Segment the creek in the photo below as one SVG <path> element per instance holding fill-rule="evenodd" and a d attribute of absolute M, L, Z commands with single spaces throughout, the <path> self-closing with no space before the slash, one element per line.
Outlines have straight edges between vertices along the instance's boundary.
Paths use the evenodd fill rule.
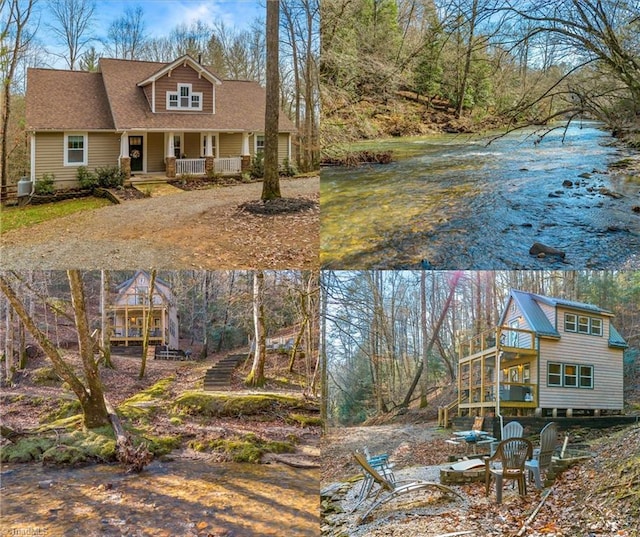
<path fill-rule="evenodd" d="M 612 138 L 594 122 L 574 122 L 566 129 L 553 130 L 540 141 L 536 130 L 532 128 L 497 137 L 498 133 L 479 135 L 443 135 L 367 142 L 357 148 L 375 151 L 393 151 L 394 162 L 387 165 L 367 165 L 355 168 L 336 167 L 323 169 L 321 173 L 321 263 L 324 269 L 420 268 L 423 258 L 435 269 L 628 269 L 640 267 L 640 215 L 632 209 L 640 204 L 640 177 L 608 172 L 608 165 L 636 153 L 616 146 Z M 535 241 L 567 252 L 565 260 L 552 256 L 537 258 L 528 253 Z"/>
<path fill-rule="evenodd" d="M 319 532 L 319 471 L 293 468 L 279 464 L 261 465 L 210 462 L 202 460 L 179 459 L 171 462 L 154 461 L 140 474 L 125 474 L 119 466 L 102 464 L 78 468 L 46 468 L 33 464 L 7 464 L 2 466 L 0 493 L 2 500 L 2 535 L 56 536 L 123 536 L 184 537 L 201 535 L 218 537 L 297 536 L 317 536 Z"/>

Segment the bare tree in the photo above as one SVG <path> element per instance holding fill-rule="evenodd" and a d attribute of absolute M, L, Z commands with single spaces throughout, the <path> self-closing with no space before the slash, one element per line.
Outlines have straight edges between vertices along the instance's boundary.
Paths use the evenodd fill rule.
<path fill-rule="evenodd" d="M 267 19 L 266 23 L 267 31 L 266 38 L 267 54 L 265 132 L 264 157 L 264 179 L 261 200 L 266 201 L 281 198 L 279 179 L 278 152 L 278 139 L 279 109 L 280 105 L 279 98 L 279 0 L 267 0 Z"/>
<path fill-rule="evenodd" d="M 69 384 L 70 388 L 76 395 L 82 407 L 85 426 L 90 429 L 104 426 L 110 423 L 96 361 L 94 357 L 94 351 L 95 343 L 90 335 L 82 280 L 79 271 L 69 270 L 68 277 L 72 299 L 73 313 L 78 339 L 79 351 L 85 379 L 84 383 L 75 373 L 72 366 L 64 359 L 59 350 L 40 328 L 29 314 L 23 302 L 18 296 L 6 275 L 0 275 L 0 289 L 11 304 L 12 308 L 21 319 L 27 329 L 38 343 L 50 360 L 57 375 Z"/>
<path fill-rule="evenodd" d="M 264 385 L 265 380 L 264 371 L 266 355 L 266 334 L 265 321 L 264 298 L 264 272 L 258 270 L 254 272 L 253 287 L 253 308 L 254 330 L 255 335 L 254 340 L 254 357 L 251 370 L 244 382 L 249 386 L 256 387 Z"/>
<path fill-rule="evenodd" d="M 5 200 L 9 183 L 8 160 L 8 141 L 9 123 L 11 111 L 12 85 L 18 64 L 21 58 L 25 53 L 31 42 L 34 34 L 28 32 L 27 28 L 33 13 L 37 0 L 0 0 L 0 12 L 3 18 L 0 22 L 0 71 L 2 77 L 2 107 L 0 111 L 1 128 L 0 143 L 0 200 Z"/>
<path fill-rule="evenodd" d="M 134 8 L 126 8 L 124 15 L 112 22 L 107 33 L 107 51 L 116 58 L 135 60 L 140 59 L 144 51 L 144 47 L 146 40 L 144 17 L 143 9 L 139 5 Z"/>
<path fill-rule="evenodd" d="M 74 70 L 83 50 L 94 38 L 89 34 L 91 29 L 95 10 L 95 3 L 91 0 L 50 0 L 49 4 L 52 17 L 52 23 L 48 27 L 57 41 L 66 47 L 67 53 L 64 57 L 70 69 Z"/>
<path fill-rule="evenodd" d="M 154 294 L 157 269 L 152 269 L 151 271 L 149 285 L 147 300 L 148 309 L 146 317 L 144 319 L 143 333 L 142 354 L 141 366 L 139 375 L 139 379 L 143 379 L 145 371 L 149 344 L 149 339 L 153 309 L 154 305 L 153 298 Z"/>

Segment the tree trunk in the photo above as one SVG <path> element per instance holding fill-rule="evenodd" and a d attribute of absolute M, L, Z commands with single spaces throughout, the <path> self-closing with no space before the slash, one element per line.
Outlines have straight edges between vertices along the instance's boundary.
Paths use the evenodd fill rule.
<path fill-rule="evenodd" d="M 114 366 L 111 360 L 111 346 L 110 342 L 111 330 L 108 307 L 110 303 L 109 299 L 110 287 L 110 272 L 107 270 L 101 270 L 101 348 L 103 356 L 103 362 L 105 367 L 112 369 L 114 369 Z"/>
<path fill-rule="evenodd" d="M 471 64 L 474 43 L 473 43 L 475 36 L 475 27 L 477 19 L 478 5 L 478 0 L 473 0 L 472 11 L 470 18 L 469 38 L 466 51 L 464 68 L 458 100 L 456 112 L 456 117 L 461 117 L 463 109 L 464 101 L 467 90 Z"/>
<path fill-rule="evenodd" d="M 261 199 L 264 201 L 281 198 L 279 179 L 278 154 L 279 95 L 279 0 L 267 0 L 267 26 L 266 41 L 267 55 L 265 129 L 264 162 L 264 179 Z"/>
<path fill-rule="evenodd" d="M 107 411 L 104 401 L 103 388 L 94 354 L 95 342 L 91 336 L 87 315 L 84 290 L 81 276 L 79 270 L 69 270 L 67 273 L 71 290 L 71 296 L 78 339 L 79 351 L 82 360 L 84 373 L 86 380 L 88 396 L 83 405 L 84 421 L 87 428 L 97 428 L 108 424 L 109 420 Z"/>
<path fill-rule="evenodd" d="M 148 310 L 146 318 L 144 319 L 143 334 L 142 356 L 140 373 L 139 374 L 139 379 L 143 378 L 145 373 L 149 340 L 149 336 L 153 307 L 153 298 L 157 269 L 152 269 L 150 277 L 148 296 Z"/>
<path fill-rule="evenodd" d="M 431 338 L 424 352 L 428 355 L 433 347 L 435 343 L 442 324 L 453 299 L 458 282 L 462 275 L 461 271 L 456 271 L 453 276 L 450 286 L 449 294 L 434 328 Z M 424 366 L 424 360 L 421 360 L 411 385 L 400 407 L 407 409 L 413 394 L 423 372 Z"/>
<path fill-rule="evenodd" d="M 252 368 L 245 381 L 248 386 L 256 387 L 263 386 L 265 381 L 264 372 L 266 352 L 266 343 L 265 316 L 263 299 L 264 291 L 264 271 L 254 271 L 253 298 L 253 309 L 255 340 L 255 345 L 254 358 Z"/>
<path fill-rule="evenodd" d="M 221 352 L 225 339 L 226 333 L 229 317 L 229 313 L 231 302 L 233 296 L 235 279 L 235 271 L 231 271 L 229 277 L 230 277 L 229 286 L 228 297 L 225 306 L 225 310 L 222 329 L 220 334 L 220 338 L 218 342 L 217 348 L 217 352 Z"/>

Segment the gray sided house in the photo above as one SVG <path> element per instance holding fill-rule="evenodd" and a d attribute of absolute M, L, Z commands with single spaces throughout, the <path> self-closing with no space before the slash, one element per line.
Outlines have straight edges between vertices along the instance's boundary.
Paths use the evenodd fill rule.
<path fill-rule="evenodd" d="M 504 415 L 570 416 L 578 414 L 595 415 L 620 412 L 623 408 L 623 353 L 627 344 L 611 323 L 612 313 L 594 305 L 512 290 L 496 329 L 459 343 L 458 390 L 458 414 L 463 415 L 489 415 L 499 411 Z"/>
<path fill-rule="evenodd" d="M 223 80 L 186 54 L 170 63 L 106 59 L 100 59 L 98 72 L 90 72 L 44 69 L 29 69 L 27 78 L 26 117 L 27 129 L 31 137 L 31 179 L 36 180 L 46 173 L 55 175 L 57 188 L 77 187 L 76 175 L 78 167 L 85 166 L 91 171 L 97 167 L 120 166 L 127 176 L 143 174 L 163 175 L 171 179 L 184 174 L 201 175 L 208 173 L 234 174 L 249 169 L 252 157 L 263 149 L 264 139 L 265 89 L 255 82 L 236 80 Z M 292 157 L 291 136 L 296 128 L 281 111 L 279 127 L 279 161 Z"/>
<path fill-rule="evenodd" d="M 151 316 L 149 339 L 149 345 L 166 345 L 177 350 L 179 346 L 179 322 L 176 302 L 169 284 L 160 278 L 156 278 L 154 284 L 152 305 L 149 304 L 149 296 L 150 274 L 144 271 L 137 271 L 133 277 L 121 283 L 117 288 L 117 295 L 111 308 L 111 344 L 117 346 L 140 346 L 143 342 L 143 330 L 147 317 Z"/>

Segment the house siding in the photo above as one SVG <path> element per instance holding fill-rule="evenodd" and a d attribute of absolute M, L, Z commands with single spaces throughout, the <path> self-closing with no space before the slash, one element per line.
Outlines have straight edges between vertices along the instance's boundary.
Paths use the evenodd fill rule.
<path fill-rule="evenodd" d="M 560 328 L 556 324 L 556 311 L 554 306 L 542 303 L 543 302 L 536 302 L 547 318 L 550 322 L 553 327 Z"/>
<path fill-rule="evenodd" d="M 564 332 L 564 326 L 558 326 L 562 338 L 558 341 L 540 340 L 540 394 L 539 405 L 543 408 L 562 408 L 619 410 L 623 408 L 623 350 L 608 348 L 609 330 L 609 319 L 603 316 L 603 337 L 566 332 Z M 547 387 L 548 362 L 554 362 L 593 366 L 594 388 L 590 389 L 555 387 Z M 566 310 L 558 308 L 558 318 L 563 319 Z M 593 314 L 588 314 L 593 317 L 600 317 Z"/>
<path fill-rule="evenodd" d="M 220 144 L 219 151 L 219 158 L 237 157 L 241 155 L 242 149 L 242 134 L 238 133 L 236 134 L 220 134 L 219 139 Z"/>
<path fill-rule="evenodd" d="M 165 150 L 164 149 L 164 133 L 150 132 L 147 136 L 147 170 L 149 173 L 154 172 L 164 172 L 165 168 L 164 157 Z"/>
<path fill-rule="evenodd" d="M 507 314 L 505 317 L 503 325 L 510 328 L 511 322 L 518 320 L 518 329 L 533 330 L 515 301 L 510 297 L 507 307 Z M 517 346 L 524 348 L 531 348 L 532 344 L 531 338 L 532 336 L 528 333 L 517 332 Z M 515 304 L 515 312 L 511 311 L 512 304 Z M 507 332 L 507 334 L 511 334 L 511 332 Z"/>
<path fill-rule="evenodd" d="M 64 132 L 44 133 L 36 133 L 35 178 L 41 178 L 44 173 L 55 174 L 55 189 L 73 188 L 79 185 L 76 178 L 78 166 L 64 166 Z M 92 171 L 97 167 L 118 165 L 118 160 L 120 149 L 120 136 L 115 133 L 88 133 L 88 163 L 87 168 Z"/>
<path fill-rule="evenodd" d="M 183 154 L 186 155 L 185 158 L 200 158 L 202 151 L 200 148 L 200 144 L 201 140 L 200 133 L 196 132 L 184 132 L 184 143 Z"/>
<path fill-rule="evenodd" d="M 178 84 L 192 84 L 192 92 L 202 92 L 202 111 L 188 111 L 170 110 L 171 113 L 213 113 L 214 109 L 213 98 L 213 84 L 203 77 L 199 78 L 197 73 L 190 67 L 181 65 L 172 71 L 170 76 L 167 74 L 157 80 L 155 84 L 156 98 L 156 113 L 167 112 L 167 92 L 175 92 L 178 88 Z"/>

